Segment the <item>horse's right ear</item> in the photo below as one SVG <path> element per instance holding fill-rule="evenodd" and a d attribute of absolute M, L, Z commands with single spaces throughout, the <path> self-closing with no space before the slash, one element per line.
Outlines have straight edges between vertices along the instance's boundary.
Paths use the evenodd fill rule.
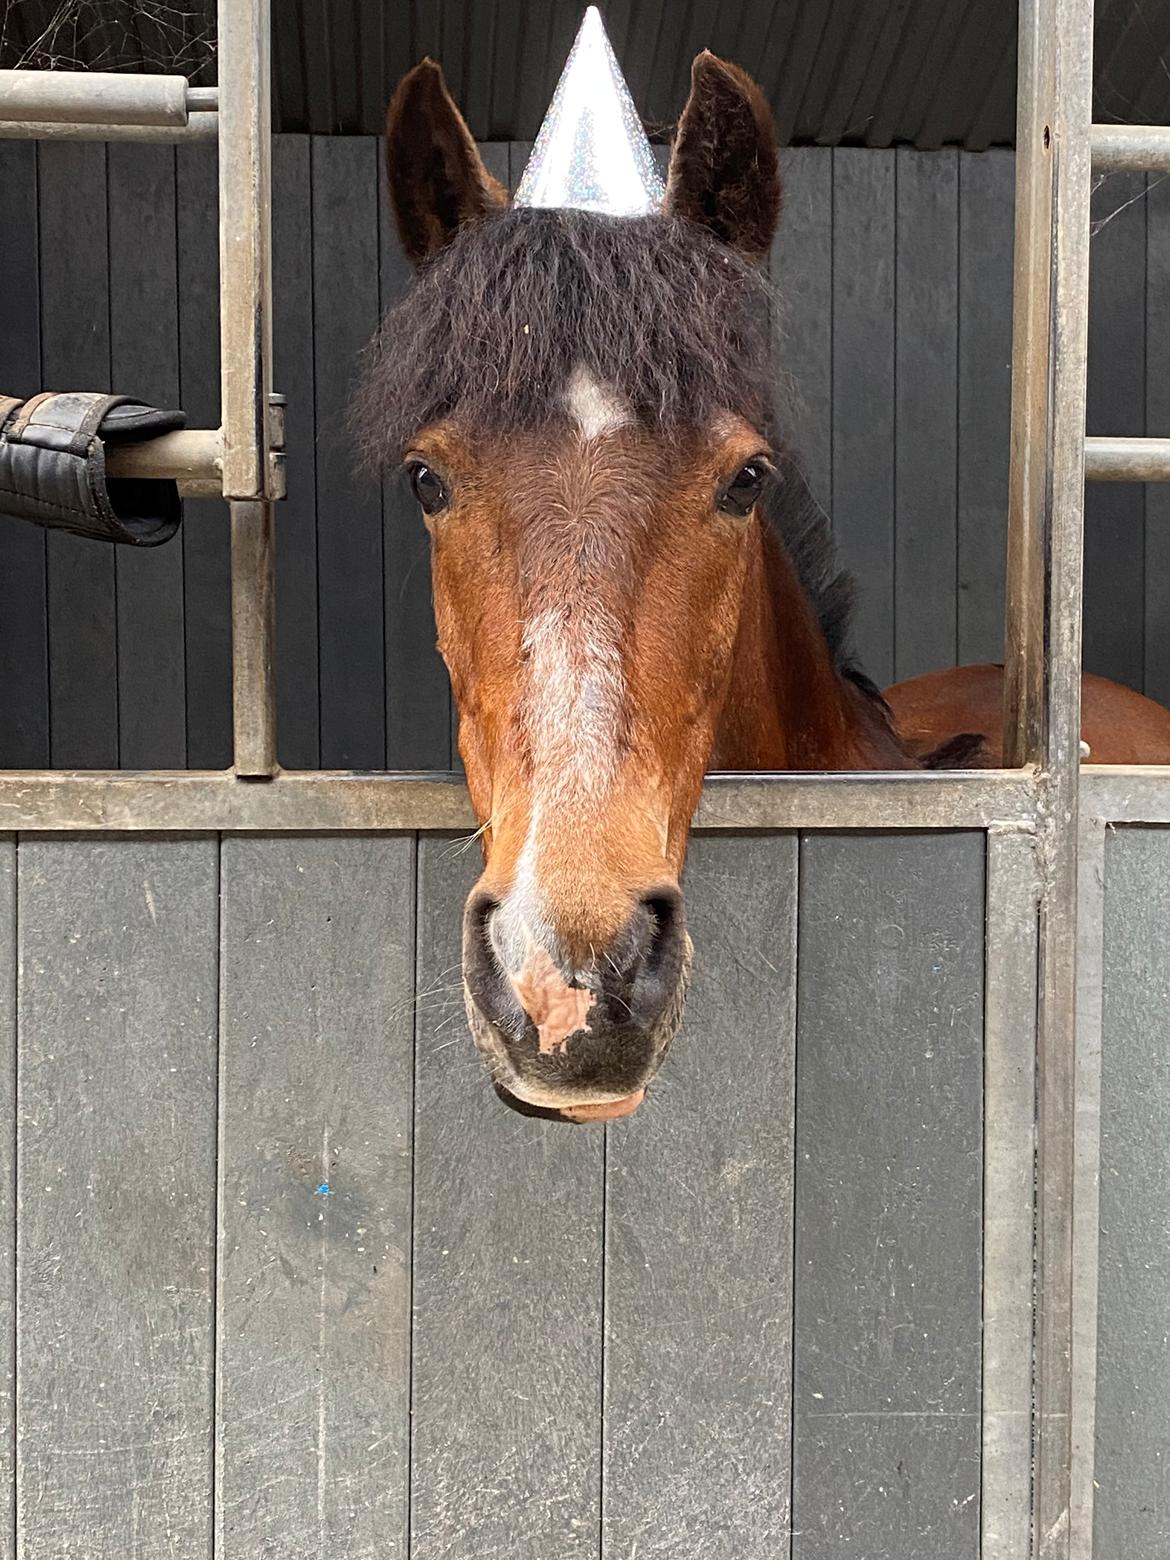
<path fill-rule="evenodd" d="M 446 247 L 460 227 L 507 203 L 507 193 L 485 168 L 468 127 L 447 90 L 441 67 L 428 58 L 412 69 L 400 83 L 387 109 L 386 154 L 389 187 L 403 250 L 418 265 Z"/>

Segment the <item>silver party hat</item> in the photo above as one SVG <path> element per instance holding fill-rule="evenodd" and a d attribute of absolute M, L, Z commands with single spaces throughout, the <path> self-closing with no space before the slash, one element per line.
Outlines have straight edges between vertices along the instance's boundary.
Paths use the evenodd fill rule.
<path fill-rule="evenodd" d="M 514 198 L 515 204 L 533 207 L 573 208 L 619 216 L 645 215 L 660 209 L 666 194 L 650 146 L 596 6 L 588 6 Z"/>

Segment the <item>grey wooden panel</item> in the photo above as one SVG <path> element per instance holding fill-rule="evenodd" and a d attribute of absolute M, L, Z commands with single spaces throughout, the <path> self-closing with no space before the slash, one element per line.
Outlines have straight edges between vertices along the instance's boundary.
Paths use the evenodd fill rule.
<path fill-rule="evenodd" d="M 217 848 L 213 839 L 65 838 L 24 840 L 19 850 L 18 1261 L 18 1550 L 24 1560 L 211 1554 L 217 964 Z"/>
<path fill-rule="evenodd" d="M 384 545 L 386 763 L 388 767 L 444 769 L 451 767 L 452 743 L 451 695 L 446 670 L 437 649 L 431 590 L 430 542 L 419 510 L 400 467 L 392 465 L 385 474 L 382 486 Z M 411 268 L 398 242 L 379 145 L 377 175 L 380 228 L 379 295 L 382 311 L 392 306 L 410 286 Z"/>
<path fill-rule="evenodd" d="M 601 1445 L 603 1130 L 520 1117 L 497 1100 L 466 1030 L 459 973 L 461 901 L 479 871 L 477 847 L 433 835 L 419 840 L 419 865 L 415 1130 L 415 1207 L 411 1560 L 450 1560 L 497 1555 L 515 1560 L 597 1555 Z"/>
<path fill-rule="evenodd" d="M 1089 434 L 1139 435 L 1145 432 L 1145 381 L 1146 211 L 1144 174 L 1116 173 L 1100 181 L 1091 198 L 1094 227 L 1091 256 L 1086 430 Z M 1083 665 L 1087 671 L 1102 674 L 1141 690 L 1144 672 L 1144 489 L 1140 483 L 1088 483 L 1085 496 Z"/>
<path fill-rule="evenodd" d="M 828 147 L 790 149 L 783 154 L 784 208 L 770 258 L 770 275 L 780 301 L 779 361 L 784 378 L 780 392 L 780 405 L 789 407 L 790 438 L 805 467 L 814 495 L 832 511 L 833 300 L 832 295 L 833 151 Z"/>
<path fill-rule="evenodd" d="M 790 1513 L 791 1294 L 797 841 L 795 835 L 745 836 L 693 840 L 686 877 L 688 923 L 695 945 L 694 975 L 684 1025 L 642 1110 L 607 1129 L 604 1556 L 667 1560 L 683 1554 L 730 1560 L 770 1560 L 787 1551 Z"/>
<path fill-rule="evenodd" d="M 409 1344 L 414 844 L 411 837 L 350 838 L 225 838 L 222 857 L 221 1222 L 218 1279 L 218 1432 L 222 1450 L 217 1501 L 217 1554 L 225 1558 L 343 1554 L 349 1560 L 390 1560 L 405 1553 L 409 1420 Z"/>
<path fill-rule="evenodd" d="M 38 151 L 42 374 L 45 389 L 108 390 L 110 385 L 109 288 L 106 153 L 104 144 L 42 143 Z M 117 654 L 115 626 L 115 564 L 110 545 L 54 531 L 47 536 L 47 593 L 50 658 L 51 761 L 56 768 L 118 767 Z"/>
<path fill-rule="evenodd" d="M 16 1065 L 16 842 L 12 835 L 0 835 L 0 1055 L 0 1118 L 6 1125 L 0 1144 L 0 1558 L 14 1560 L 16 1431 L 15 1411 L 16 1279 L 15 1093 Z"/>
<path fill-rule="evenodd" d="M 895 466 L 894 676 L 901 679 L 954 664 L 956 655 L 956 569 L 957 541 L 956 451 L 958 272 L 958 154 L 952 150 L 930 152 L 902 149 L 896 153 Z"/>
<path fill-rule="evenodd" d="M 1103 967 L 1099 1285 L 1094 1522 L 1095 1552 L 1102 1557 L 1165 1554 L 1170 1548 L 1170 1140 L 1166 1125 L 1170 1109 L 1170 961 L 1170 830 L 1125 828 L 1106 833 Z"/>
<path fill-rule="evenodd" d="M 895 152 L 837 148 L 833 153 L 833 391 L 832 472 L 833 521 L 845 561 L 863 584 L 855 620 L 855 641 L 862 665 L 880 685 L 892 680 L 895 630 L 892 602 L 894 557 L 894 354 Z"/>
<path fill-rule="evenodd" d="M 183 535 L 187 701 L 187 761 L 194 768 L 223 767 L 231 762 L 230 541 L 227 506 L 219 499 L 185 500 Z M 191 145 L 176 148 L 180 350 L 180 384 L 183 408 L 192 427 L 216 427 L 220 424 L 217 205 L 217 161 L 214 147 Z"/>
<path fill-rule="evenodd" d="M 1170 184 L 1164 178 L 1152 177 L 1148 181 L 1147 209 L 1146 362 L 1146 432 L 1164 436 L 1170 428 L 1170 381 L 1164 367 L 1170 359 Z M 1151 483 L 1145 487 L 1144 691 L 1151 697 L 1170 705 L 1170 487 L 1164 483 Z"/>
<path fill-rule="evenodd" d="M 170 146 L 111 143 L 108 150 L 111 383 L 116 390 L 161 407 L 180 407 L 176 231 L 175 150 Z M 186 707 L 182 544 L 176 539 L 154 549 L 119 548 L 115 551 L 119 751 L 121 766 L 133 769 L 182 768 L 186 760 Z"/>
<path fill-rule="evenodd" d="M 39 767 L 48 763 L 48 656 L 45 617 L 45 534 L 36 528 L 0 515 L 0 667 L 0 767 Z M 28 395 L 41 389 L 39 318 L 40 303 L 37 206 L 36 144 L 6 140 L 0 146 L 0 317 L 0 393 Z"/>
<path fill-rule="evenodd" d="M 979 1548 L 982 1027 L 984 860 L 981 834 L 815 835 L 802 841 L 799 939 L 794 1366 L 793 1560 L 837 1560 L 845 1552 L 877 1560 L 974 1560 Z"/>
<path fill-rule="evenodd" d="M 279 136 L 273 141 L 273 292 L 274 388 L 288 398 L 285 419 L 287 497 L 277 510 L 276 603 L 277 733 L 281 763 L 288 768 L 316 768 L 319 763 L 319 696 L 315 423 L 312 268 L 312 210 L 309 137 Z"/>
<path fill-rule="evenodd" d="M 316 398 L 319 637 L 321 705 L 321 759 L 324 767 L 382 768 L 385 764 L 384 571 L 381 498 L 375 480 L 356 475 L 346 421 L 357 356 L 376 327 L 378 314 L 378 142 L 373 138 L 318 138 L 312 143 L 314 347 Z"/>
<path fill-rule="evenodd" d="M 1010 151 L 993 150 L 978 155 L 960 155 L 958 318 L 958 506 L 957 657 L 959 664 L 1002 661 L 1010 422 L 1011 338 L 1014 159 Z"/>

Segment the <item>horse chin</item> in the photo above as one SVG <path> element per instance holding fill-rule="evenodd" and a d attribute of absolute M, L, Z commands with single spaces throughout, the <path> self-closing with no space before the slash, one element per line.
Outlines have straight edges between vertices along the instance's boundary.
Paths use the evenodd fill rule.
<path fill-rule="evenodd" d="M 682 1023 L 693 958 L 693 945 L 688 934 L 682 971 L 673 997 L 653 1032 L 653 1059 L 640 1086 L 625 1094 L 602 1091 L 578 1093 L 561 1099 L 547 1089 L 519 1077 L 508 1058 L 502 1034 L 479 1009 L 465 983 L 463 994 L 471 1037 L 486 1064 L 498 1099 L 519 1114 L 535 1118 L 584 1123 L 610 1120 L 633 1114 L 643 1101 L 649 1085 L 658 1072 Z"/>

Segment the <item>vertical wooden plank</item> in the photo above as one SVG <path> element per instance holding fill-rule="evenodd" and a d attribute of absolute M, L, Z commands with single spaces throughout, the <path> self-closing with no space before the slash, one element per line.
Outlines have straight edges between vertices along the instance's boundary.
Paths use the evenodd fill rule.
<path fill-rule="evenodd" d="M 410 836 L 371 837 L 225 839 L 222 858 L 220 1210 L 217 1349 L 217 1556 L 345 1556 L 349 1560 L 393 1560 L 406 1554 L 411 1183 L 413 842 Z"/>
<path fill-rule="evenodd" d="M 435 835 L 419 840 L 415 1157 L 415 1240 L 411 1560 L 473 1560 L 494 1554 L 512 1560 L 563 1560 L 597 1555 L 600 1492 L 603 1131 L 517 1116 L 497 1100 L 466 1030 L 459 971 L 462 899 L 478 873 L 476 848 Z"/>
<path fill-rule="evenodd" d="M 19 852 L 18 1263 L 18 1551 L 24 1560 L 60 1560 L 61 1556 L 209 1555 L 212 1499 L 212 1319 L 215 1135 L 217 848 L 213 839 L 60 838 L 24 840 Z"/>
<path fill-rule="evenodd" d="M 845 562 L 861 583 L 854 637 L 861 664 L 880 685 L 891 681 L 894 665 L 894 360 L 895 152 L 840 148 L 833 152 L 833 403 L 832 464 L 833 520 Z"/>
<path fill-rule="evenodd" d="M 997 149 L 977 154 L 959 153 L 959 199 L 958 494 L 957 659 L 960 664 L 1002 661 L 1003 647 L 1010 401 L 1014 162 L 1011 151 Z"/>
<path fill-rule="evenodd" d="M 898 680 L 956 664 L 956 596 L 957 513 L 956 504 L 958 254 L 958 155 L 952 148 L 927 153 L 905 148 L 896 151 L 895 428 L 895 676 Z"/>
<path fill-rule="evenodd" d="M 1160 1555 L 1170 1550 L 1170 1244 L 1170 1139 L 1165 1128 L 1170 1106 L 1170 1069 L 1167 1065 L 1170 1004 L 1170 829 L 1128 828 L 1107 832 L 1105 847 L 1105 899 L 1101 1066 L 1100 1235 L 1094 1525 L 1095 1552 L 1100 1555 Z"/>
<path fill-rule="evenodd" d="M 418 507 L 400 468 L 390 467 L 383 480 L 386 730 L 386 763 L 389 768 L 447 769 L 451 767 L 452 739 L 451 695 L 446 670 L 437 649 L 431 589 L 430 542 Z M 381 142 L 376 145 L 380 232 L 379 265 L 380 303 L 383 312 L 400 299 L 410 285 L 411 269 L 398 241 L 381 161 Z"/>
<path fill-rule="evenodd" d="M 321 760 L 325 767 L 380 769 L 386 762 L 385 719 L 384 570 L 381 503 L 377 485 L 370 478 L 356 476 L 346 427 L 357 356 L 376 327 L 378 314 L 378 158 L 375 138 L 319 137 L 312 140 L 314 349 L 316 400 L 319 629 Z"/>
<path fill-rule="evenodd" d="M 787 410 L 791 441 L 804 466 L 812 491 L 824 507 L 832 513 L 833 269 L 833 150 L 827 147 L 804 147 L 783 152 L 784 209 L 770 259 L 770 274 L 780 298 L 780 407 Z"/>
<path fill-rule="evenodd" d="M 813 835 L 802 840 L 798 994 L 793 1560 L 834 1560 L 845 1551 L 872 1560 L 974 1560 L 980 1551 L 980 1277 L 982 1089 L 983 841 L 979 834 L 885 835 Z"/>
<path fill-rule="evenodd" d="M 643 1109 L 608 1128 L 603 1555 L 644 1560 L 699 1554 L 714 1560 L 771 1560 L 787 1551 L 790 1522 L 791 1301 L 797 840 L 795 834 L 694 839 L 686 875 L 688 924 L 695 943 L 695 971 L 682 1030 Z"/>
<path fill-rule="evenodd" d="M 1139 435 L 1145 432 L 1146 175 L 1117 172 L 1100 181 L 1091 198 L 1094 233 L 1091 256 L 1086 431 L 1090 434 Z M 1144 487 L 1138 483 L 1095 482 L 1086 485 L 1084 556 L 1084 668 L 1142 690 L 1144 674 Z"/>
<path fill-rule="evenodd" d="M 108 150 L 111 375 L 114 389 L 160 407 L 180 406 L 174 147 L 111 143 Z M 153 549 L 120 548 L 115 552 L 118 659 L 119 754 L 122 766 L 132 769 L 182 768 L 186 761 L 186 723 L 182 545 L 177 539 Z"/>
<path fill-rule="evenodd" d="M 45 142 L 39 146 L 39 193 L 42 373 L 45 389 L 109 390 L 110 364 L 106 151 L 104 144 Z M 55 531 L 47 535 L 51 763 L 58 768 L 109 768 L 118 766 L 117 668 L 114 555 L 110 545 Z"/>
<path fill-rule="evenodd" d="M 228 507 L 219 499 L 185 500 L 183 535 L 187 688 L 187 758 L 191 768 L 226 768 L 232 757 L 230 614 L 230 547 Z M 180 343 L 180 386 L 189 426 L 214 428 L 220 425 L 217 158 L 214 146 L 188 145 L 176 148 Z"/>
<path fill-rule="evenodd" d="M 12 835 L 0 835 L 0 1121 L 4 1122 L 0 1145 L 0 1554 L 7 1560 L 15 1560 L 16 1389 L 16 1224 L 15 1147 L 16 1009 L 17 955 L 16 940 L 16 841 Z"/>
<path fill-rule="evenodd" d="M 48 674 L 44 531 L 0 515 L 0 664 L 5 668 L 0 684 L 0 767 L 44 767 L 49 761 Z M 0 383 L 4 393 L 29 395 L 41 390 L 39 278 L 36 145 L 31 142 L 0 142 L 0 295 Z"/>
<path fill-rule="evenodd" d="M 1170 382 L 1163 366 L 1170 360 L 1170 184 L 1164 176 L 1148 179 L 1145 315 L 1146 319 L 1146 432 L 1160 434 L 1170 427 Z M 1145 487 L 1144 667 L 1143 690 L 1157 701 L 1170 705 L 1170 485 L 1152 482 Z"/>
<path fill-rule="evenodd" d="M 274 385 L 287 399 L 285 422 L 287 496 L 276 511 L 276 630 L 277 734 L 281 764 L 289 768 L 316 768 L 319 764 L 318 618 L 312 264 L 312 205 L 310 181 L 310 140 L 304 136 L 281 135 L 273 141 L 273 303 Z"/>

